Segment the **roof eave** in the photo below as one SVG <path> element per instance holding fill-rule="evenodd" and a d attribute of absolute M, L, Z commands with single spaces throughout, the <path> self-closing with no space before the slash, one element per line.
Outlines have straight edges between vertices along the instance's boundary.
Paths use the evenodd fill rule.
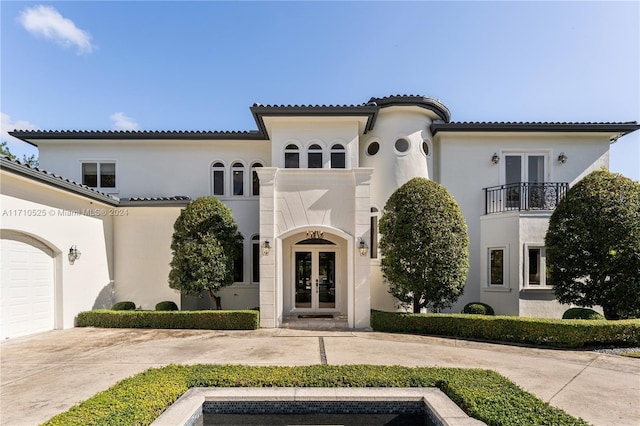
<path fill-rule="evenodd" d="M 600 133 L 616 133 L 622 136 L 640 129 L 640 125 L 635 122 L 626 122 L 624 123 L 432 123 L 430 127 L 432 134 L 435 135 L 440 132 L 554 132 L 575 133 L 579 132 Z"/>

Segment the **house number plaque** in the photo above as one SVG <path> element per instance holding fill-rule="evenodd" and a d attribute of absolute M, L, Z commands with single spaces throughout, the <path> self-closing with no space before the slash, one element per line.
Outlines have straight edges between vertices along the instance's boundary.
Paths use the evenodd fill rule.
<path fill-rule="evenodd" d="M 319 239 L 323 240 L 324 238 L 324 232 L 322 231 L 312 230 L 314 231 L 307 231 L 306 236 L 307 239 Z"/>

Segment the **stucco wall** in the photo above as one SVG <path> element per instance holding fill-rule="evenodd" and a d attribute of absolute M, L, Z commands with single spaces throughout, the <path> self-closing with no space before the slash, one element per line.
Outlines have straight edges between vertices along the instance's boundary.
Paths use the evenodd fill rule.
<path fill-rule="evenodd" d="M 250 197 L 250 178 L 249 167 L 255 161 L 260 161 L 265 166 L 270 166 L 271 152 L 270 144 L 265 141 L 218 141 L 160 140 L 156 141 L 124 140 L 98 140 L 88 141 L 79 140 L 70 142 L 42 141 L 39 146 L 41 168 L 82 183 L 81 166 L 82 161 L 116 161 L 116 174 L 117 196 L 122 197 L 156 197 L 182 195 L 194 198 L 212 194 L 211 167 L 214 161 L 221 160 L 227 168 L 226 183 L 229 189 L 230 175 L 228 169 L 235 160 L 245 164 L 245 196 Z"/>
<path fill-rule="evenodd" d="M 112 239 L 114 207 L 76 195 L 21 177 L 9 172 L 1 171 L 2 184 L 0 228 L 26 234 L 40 241 L 53 251 L 55 270 L 55 328 L 70 328 L 74 326 L 75 318 L 79 312 L 97 308 L 110 307 L 112 303 L 113 257 L 113 244 Z M 82 257 L 70 266 L 67 256 L 71 245 L 76 245 Z"/>
<path fill-rule="evenodd" d="M 466 303 L 481 300 L 491 304 L 497 312 L 516 314 L 519 308 L 516 296 L 481 293 L 483 278 L 486 274 L 486 249 L 487 245 L 504 244 L 520 245 L 518 228 L 511 213 L 499 213 L 490 219 L 492 224 L 483 222 L 481 231 L 481 219 L 485 220 L 485 196 L 483 188 L 505 184 L 504 159 L 505 154 L 523 152 L 544 155 L 546 163 L 546 182 L 567 182 L 571 185 L 593 170 L 608 166 L 608 155 L 609 141 L 607 135 L 567 133 L 563 134 L 539 133 L 475 133 L 471 132 L 449 133 L 442 132 L 436 135 L 436 175 L 460 205 L 469 229 L 470 245 L 470 269 L 464 294 L 451 311 L 460 311 Z M 511 262 L 522 257 L 522 247 L 510 248 Z M 569 158 L 565 164 L 560 164 L 556 159 L 562 151 Z M 500 158 L 499 164 L 492 164 L 491 157 L 495 152 Z M 513 269 L 517 269 L 518 265 L 512 263 Z M 512 278 L 516 283 L 517 275 Z M 498 234 L 502 240 L 496 240 Z M 501 303 L 505 306 L 494 306 Z"/>

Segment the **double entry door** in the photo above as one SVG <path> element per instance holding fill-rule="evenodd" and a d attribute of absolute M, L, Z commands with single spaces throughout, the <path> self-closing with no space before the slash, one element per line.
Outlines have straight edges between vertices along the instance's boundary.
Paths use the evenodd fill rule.
<path fill-rule="evenodd" d="M 304 248 L 306 249 L 294 251 L 294 309 L 299 310 L 319 311 L 326 310 L 335 310 L 336 306 L 336 250 Z"/>

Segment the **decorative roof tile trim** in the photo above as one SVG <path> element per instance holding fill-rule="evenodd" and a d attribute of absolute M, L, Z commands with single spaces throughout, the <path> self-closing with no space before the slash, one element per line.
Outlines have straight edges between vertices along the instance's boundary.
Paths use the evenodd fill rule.
<path fill-rule="evenodd" d="M 331 105 L 282 105 L 274 106 L 255 103 L 250 109 L 260 131 L 268 139 L 268 133 L 263 118 L 271 116 L 361 116 L 367 117 L 367 121 L 364 131 L 365 134 L 373 128 L 379 109 L 377 105 L 339 105 L 335 106 Z"/>
<path fill-rule="evenodd" d="M 223 140 L 227 139 L 236 140 L 265 140 L 264 135 L 257 130 L 247 131 L 97 131 L 75 130 L 50 130 L 46 131 L 34 130 L 15 130 L 8 133 L 11 135 L 35 146 L 38 146 L 29 139 L 112 139 L 119 140 L 126 139 L 149 140 L 169 140 L 174 139 L 197 140 Z"/>
<path fill-rule="evenodd" d="M 13 160 L 8 157 L 4 156 L 0 158 L 0 164 L 2 169 L 24 177 L 38 181 L 98 201 L 111 205 L 117 206 L 119 202 L 118 198 L 65 178 L 42 170 L 36 167 L 32 167 L 17 160 Z"/>
<path fill-rule="evenodd" d="M 452 122 L 448 123 L 436 122 L 432 123 L 430 127 L 433 136 L 439 132 L 451 131 L 452 132 L 592 132 L 617 133 L 622 136 L 640 129 L 640 125 L 635 121 L 627 122 Z"/>
<path fill-rule="evenodd" d="M 170 197 L 140 197 L 124 198 L 120 200 L 120 207 L 140 207 L 151 206 L 155 207 L 164 206 L 180 207 L 189 205 L 192 201 L 191 197 L 185 196 L 174 196 Z"/>
<path fill-rule="evenodd" d="M 443 103 L 436 99 L 420 95 L 401 95 L 400 94 L 379 98 L 372 97 L 366 105 L 377 105 L 382 108 L 394 106 L 415 106 L 427 109 L 432 111 L 445 122 L 449 122 L 451 115 L 449 110 Z"/>

